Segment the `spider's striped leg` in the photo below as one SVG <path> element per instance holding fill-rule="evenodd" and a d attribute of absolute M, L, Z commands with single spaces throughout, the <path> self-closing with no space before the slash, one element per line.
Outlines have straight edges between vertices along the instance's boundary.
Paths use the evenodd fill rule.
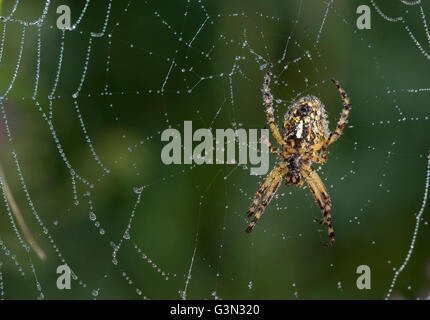
<path fill-rule="evenodd" d="M 281 158 L 285 158 L 282 156 L 282 152 L 280 151 L 269 142 L 269 146 L 268 144 L 269 149 L 272 153 L 273 154 L 277 157 Z"/>
<path fill-rule="evenodd" d="M 255 195 L 252 203 L 249 209 L 246 214 L 248 218 L 252 216 L 260 201 L 260 198 L 273 182 L 274 179 L 281 174 L 282 169 L 286 166 L 282 162 L 279 166 L 274 168 L 266 179 L 262 184 L 257 191 Z"/>
<path fill-rule="evenodd" d="M 319 223 L 319 224 L 327 226 L 330 239 L 329 243 L 326 245 L 332 245 L 335 241 L 335 235 L 334 230 L 332 224 L 331 209 L 332 207 L 330 197 L 326 190 L 326 189 L 318 174 L 316 172 L 311 166 L 307 168 L 302 168 L 301 172 L 307 183 L 310 189 L 323 213 L 323 219 L 321 220 L 316 218 L 313 220 Z"/>
<path fill-rule="evenodd" d="M 336 129 L 333 133 L 331 133 L 327 141 L 326 146 L 336 141 L 342 133 L 348 116 L 351 108 L 351 103 L 349 98 L 346 93 L 340 85 L 338 81 L 334 79 L 331 79 L 338 89 L 343 101 L 344 105 L 344 107 L 341 114 L 341 117 L 338 122 Z"/>
<path fill-rule="evenodd" d="M 283 158 L 282 153 L 279 149 L 274 146 L 273 145 L 267 138 L 262 138 L 262 141 L 267 145 L 269 149 L 276 157 Z"/>
<path fill-rule="evenodd" d="M 274 178 L 272 185 L 269 188 L 266 194 L 263 198 L 257 210 L 253 219 L 250 223 L 246 229 L 247 234 L 248 233 L 252 231 L 255 225 L 261 217 L 265 208 L 270 202 L 280 185 L 282 181 L 283 177 L 283 175 L 279 175 Z"/>
<path fill-rule="evenodd" d="M 273 106 L 273 97 L 270 91 L 270 81 L 272 73 L 271 72 L 271 68 L 269 64 L 265 77 L 263 87 L 263 97 L 265 105 L 266 105 L 267 119 L 272 133 L 277 142 L 281 145 L 283 150 L 293 151 L 293 148 L 289 147 L 286 142 L 282 137 L 279 131 L 274 119 Z"/>
<path fill-rule="evenodd" d="M 323 149 L 322 154 L 322 156 L 315 154 L 313 154 L 311 158 L 312 162 L 315 162 L 321 164 L 325 164 L 327 161 L 327 149 Z"/>

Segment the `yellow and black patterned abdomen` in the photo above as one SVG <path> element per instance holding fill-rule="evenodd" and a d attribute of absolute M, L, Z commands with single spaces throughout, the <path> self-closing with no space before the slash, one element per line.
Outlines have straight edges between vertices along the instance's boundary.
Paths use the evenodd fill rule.
<path fill-rule="evenodd" d="M 289 109 L 285 116 L 283 128 L 283 137 L 297 148 L 303 148 L 307 149 L 311 146 L 314 146 L 313 150 L 317 149 L 328 138 L 329 134 L 326 112 L 324 106 L 318 98 L 314 96 L 307 96 L 300 99 L 294 104 Z M 304 149 L 302 153 L 306 153 Z"/>

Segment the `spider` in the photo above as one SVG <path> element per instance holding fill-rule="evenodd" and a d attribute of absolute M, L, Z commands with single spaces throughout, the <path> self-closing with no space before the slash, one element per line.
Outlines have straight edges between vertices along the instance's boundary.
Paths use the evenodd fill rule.
<path fill-rule="evenodd" d="M 300 188 L 306 182 L 322 211 L 323 219 L 314 218 L 315 222 L 327 226 L 330 239 L 327 245 L 332 245 L 336 239 L 332 223 L 331 210 L 332 206 L 329 194 L 316 171 L 312 168 L 312 163 L 325 164 L 328 158 L 327 150 L 328 146 L 337 140 L 342 133 L 351 107 L 350 99 L 337 80 L 331 79 L 337 88 L 342 98 L 344 105 L 341 115 L 334 132 L 330 133 L 328 126 L 327 116 L 324 106 L 319 98 L 311 95 L 305 96 L 297 100 L 289 109 L 285 115 L 283 126 L 283 134 L 282 137 L 274 120 L 273 105 L 273 97 L 270 91 L 271 65 L 269 65 L 266 72 L 263 85 L 263 98 L 267 111 L 267 118 L 272 134 L 282 149 L 275 148 L 267 139 L 265 143 L 269 145 L 269 150 L 277 157 L 281 159 L 279 165 L 274 168 L 259 188 L 247 213 L 248 219 L 254 215 L 253 219 L 247 227 L 246 232 L 251 232 L 279 187 L 284 178 L 286 185 L 293 184 Z M 265 194 L 260 203 L 260 198 Z"/>

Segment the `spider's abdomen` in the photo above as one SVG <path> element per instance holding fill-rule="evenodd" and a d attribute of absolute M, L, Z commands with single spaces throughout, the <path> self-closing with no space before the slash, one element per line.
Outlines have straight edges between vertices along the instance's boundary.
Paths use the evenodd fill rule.
<path fill-rule="evenodd" d="M 284 121 L 283 133 L 285 141 L 294 140 L 296 146 L 298 147 L 304 143 L 307 145 L 317 145 L 326 140 L 329 135 L 326 112 L 323 105 L 319 99 L 314 96 L 307 96 L 300 99 L 292 105 L 286 114 Z"/>

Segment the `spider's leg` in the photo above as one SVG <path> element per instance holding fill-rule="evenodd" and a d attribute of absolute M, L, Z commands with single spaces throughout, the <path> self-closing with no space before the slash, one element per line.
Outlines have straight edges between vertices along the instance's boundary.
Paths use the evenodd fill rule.
<path fill-rule="evenodd" d="M 280 185 L 283 177 L 282 175 L 279 175 L 274 178 L 272 185 L 269 188 L 266 194 L 263 198 L 257 210 L 253 219 L 250 223 L 246 229 L 247 233 L 251 232 L 255 225 L 261 217 L 265 208 L 270 202 Z"/>
<path fill-rule="evenodd" d="M 280 158 L 284 158 L 281 151 L 277 148 L 266 138 L 262 138 L 262 141 L 267 145 L 269 149 L 275 156 Z"/>
<path fill-rule="evenodd" d="M 331 79 L 338 89 L 343 101 L 344 105 L 344 107 L 342 111 L 341 116 L 337 124 L 336 130 L 332 133 L 330 135 L 326 143 L 326 146 L 336 141 L 342 133 L 348 116 L 351 108 L 351 103 L 349 98 L 337 80 Z"/>
<path fill-rule="evenodd" d="M 323 154 L 324 155 L 320 156 L 316 154 L 313 154 L 311 158 L 311 161 L 317 163 L 321 164 L 325 164 L 327 161 L 327 150 L 325 149 L 323 150 Z"/>
<path fill-rule="evenodd" d="M 248 218 L 251 217 L 258 205 L 260 201 L 260 199 L 263 194 L 269 187 L 272 183 L 275 178 L 276 177 L 280 175 L 281 173 L 282 168 L 286 166 L 282 162 L 279 166 L 274 168 L 266 179 L 261 185 L 257 191 L 255 195 L 252 203 L 249 209 L 246 214 Z"/>
<path fill-rule="evenodd" d="M 279 131 L 274 119 L 273 106 L 273 97 L 270 91 L 271 68 L 269 66 L 265 75 L 263 87 L 263 94 L 264 102 L 266 106 L 267 116 L 268 123 L 274 137 L 278 143 L 282 146 L 283 150 L 292 150 L 292 148 L 288 146 L 286 142 L 282 137 Z"/>
<path fill-rule="evenodd" d="M 326 245 L 332 245 L 335 241 L 335 235 L 334 230 L 332 225 L 331 208 L 332 208 L 331 203 L 330 197 L 324 185 L 319 176 L 316 172 L 311 166 L 307 168 L 302 168 L 301 172 L 307 183 L 311 191 L 323 213 L 323 218 L 322 220 L 315 218 L 314 220 L 320 224 L 327 226 L 330 239 L 329 243 Z"/>

